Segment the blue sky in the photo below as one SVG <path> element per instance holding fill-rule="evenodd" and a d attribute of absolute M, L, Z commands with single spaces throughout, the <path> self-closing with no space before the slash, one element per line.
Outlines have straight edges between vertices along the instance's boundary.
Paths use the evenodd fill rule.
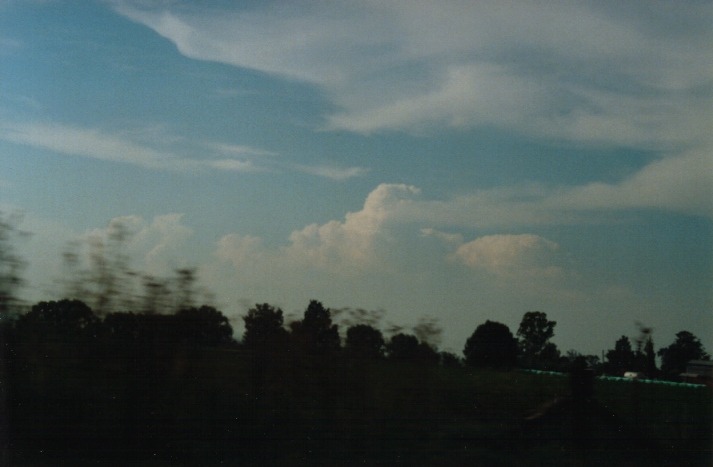
<path fill-rule="evenodd" d="M 410 326 L 426 316 L 436 318 L 444 329 L 443 347 L 459 351 L 477 325 L 494 318 L 515 330 L 524 312 L 539 309 L 558 321 L 555 340 L 561 349 L 600 353 L 622 335 L 636 336 L 636 321 L 653 327 L 656 345 L 668 345 L 679 330 L 690 330 L 713 348 L 713 96 L 713 5 L 709 2 L 510 2 L 488 1 L 292 2 L 85 1 L 0 1 L 0 210 L 24 212 L 23 227 L 34 234 L 21 248 L 28 261 L 26 298 L 47 298 L 56 293 L 62 253 L 68 240 L 104 234 L 120 219 L 135 231 L 130 250 L 134 268 L 165 275 L 173 268 L 193 264 L 236 325 L 249 304 L 268 301 L 290 312 L 303 310 L 312 297 L 334 308 L 385 309 L 389 321 Z"/>

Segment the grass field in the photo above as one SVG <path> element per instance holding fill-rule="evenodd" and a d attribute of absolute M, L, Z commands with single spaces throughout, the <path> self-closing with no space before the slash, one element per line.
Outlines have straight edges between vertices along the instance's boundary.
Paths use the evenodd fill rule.
<path fill-rule="evenodd" d="M 279 359 L 258 360 L 248 353 L 231 350 L 189 349 L 154 349 L 151 360 L 133 349 L 108 347 L 92 353 L 59 344 L 18 348 L 9 368 L 10 451 L 14 462 L 43 465 L 97 461 L 208 464 L 288 465 L 374 463 L 417 465 L 602 465 L 711 465 L 711 389 L 613 381 L 596 381 L 594 409 L 582 412 L 588 424 L 584 441 L 573 436 L 572 405 L 567 405 L 570 391 L 568 376 L 462 368 L 385 361 L 371 362 L 286 355 Z M 542 415 L 529 422 L 526 417 L 538 411 Z"/>

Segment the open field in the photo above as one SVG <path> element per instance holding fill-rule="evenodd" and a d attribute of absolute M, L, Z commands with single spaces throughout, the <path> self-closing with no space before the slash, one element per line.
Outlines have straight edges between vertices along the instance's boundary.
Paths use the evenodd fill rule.
<path fill-rule="evenodd" d="M 584 441 L 573 435 L 573 412 L 567 404 L 570 380 L 565 376 L 420 365 L 386 361 L 372 362 L 288 355 L 280 360 L 262 359 L 238 350 L 153 348 L 150 359 L 135 349 L 109 346 L 91 351 L 73 346 L 50 344 L 43 346 L 18 346 L 9 366 L 9 444 L 12 462 L 50 464 L 59 461 L 143 461 L 196 463 L 303 464 L 340 462 L 427 464 L 481 462 L 490 465 L 600 465 L 676 465 L 683 460 L 689 465 L 708 465 L 711 460 L 711 389 L 606 381 L 595 382 L 596 408 L 584 410 L 588 426 Z M 527 422 L 526 417 L 539 411 L 541 416 Z"/>

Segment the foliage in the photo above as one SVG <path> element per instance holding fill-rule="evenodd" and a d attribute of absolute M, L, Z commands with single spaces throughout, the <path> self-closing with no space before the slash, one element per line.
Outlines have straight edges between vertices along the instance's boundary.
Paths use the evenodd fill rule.
<path fill-rule="evenodd" d="M 22 271 L 26 265 L 25 261 L 17 254 L 14 248 L 14 242 L 28 235 L 17 228 L 21 217 L 16 214 L 7 216 L 0 212 L 0 319 L 8 314 L 19 301 L 17 294 L 18 289 L 23 285 L 23 280 L 21 276 Z"/>
<path fill-rule="evenodd" d="M 670 377 L 676 377 L 681 373 L 685 372 L 687 363 L 692 360 L 709 360 L 710 356 L 705 350 L 699 339 L 694 335 L 687 331 L 681 331 L 676 334 L 676 340 L 669 346 L 659 350 L 662 362 L 661 368 L 664 373 Z"/>
<path fill-rule="evenodd" d="M 416 336 L 409 334 L 399 333 L 391 337 L 386 346 L 388 358 L 392 360 L 407 361 L 418 361 L 435 363 L 439 361 L 439 357 L 437 353 L 431 346 L 424 342 L 420 342 Z"/>
<path fill-rule="evenodd" d="M 271 347 L 278 347 L 282 346 L 286 343 L 288 334 L 283 327 L 284 321 L 283 312 L 280 308 L 276 308 L 266 303 L 261 304 L 257 304 L 248 311 L 247 315 L 243 317 L 245 327 L 245 331 L 243 335 L 242 344 L 248 348 L 258 350 L 266 350 Z"/>
<path fill-rule="evenodd" d="M 81 301 L 64 299 L 59 301 L 40 302 L 32 306 L 30 311 L 20 316 L 16 325 L 19 334 L 26 338 L 31 336 L 35 339 L 44 340 L 52 340 L 73 341 L 95 336 L 100 322 L 91 309 Z"/>
<path fill-rule="evenodd" d="M 519 354 L 521 366 L 527 368 L 549 370 L 557 369 L 560 365 L 560 352 L 554 343 L 549 341 L 554 335 L 554 329 L 557 322 L 548 320 L 546 313 L 537 311 L 531 311 L 525 313 L 521 321 L 517 334 L 520 354 Z"/>
<path fill-rule="evenodd" d="M 179 268 L 173 271 L 173 276 L 163 277 L 141 272 L 133 268 L 128 251 L 135 233 L 130 224 L 120 219 L 114 219 L 109 225 L 105 234 L 95 234 L 81 241 L 71 242 L 63 254 L 65 271 L 61 281 L 64 296 L 81 300 L 90 305 L 99 317 L 116 311 L 137 310 L 147 314 L 160 314 L 171 313 L 194 306 L 200 294 L 205 301 L 210 301 L 210 293 L 198 284 L 197 268 L 188 267 Z"/>
<path fill-rule="evenodd" d="M 441 367 L 442 366 L 445 368 L 459 368 L 463 366 L 462 359 L 455 354 L 451 352 L 444 351 L 439 353 Z"/>
<path fill-rule="evenodd" d="M 423 317 L 413 328 L 413 333 L 421 343 L 424 343 L 434 348 L 435 348 L 441 343 L 443 329 L 438 323 L 438 319 L 431 317 Z"/>
<path fill-rule="evenodd" d="M 645 326 L 641 323 L 637 322 L 636 324 L 639 330 L 639 335 L 635 339 L 636 348 L 632 370 L 640 372 L 650 377 L 654 377 L 658 374 L 658 370 L 656 364 L 654 347 L 652 334 L 653 332 L 653 328 Z"/>
<path fill-rule="evenodd" d="M 466 364 L 476 367 L 510 368 L 515 366 L 517 355 L 517 342 L 507 326 L 501 323 L 488 320 L 483 324 L 479 325 L 474 332 L 468 339 L 463 352 L 465 356 Z"/>
<path fill-rule="evenodd" d="M 337 325 L 332 324 L 330 309 L 324 307 L 322 303 L 316 300 L 311 300 L 304 314 L 303 320 L 291 323 L 291 328 L 293 340 L 298 346 L 309 354 L 318 355 L 322 355 L 335 352 L 340 349 L 341 343 Z"/>
<path fill-rule="evenodd" d="M 78 353 L 72 344 L 59 342 L 48 345 L 17 345 L 10 364 L 12 388 L 8 401 L 12 417 L 8 435 L 12 442 L 11 465 L 161 464 L 174 465 L 332 465 L 336 464 L 393 465 L 579 465 L 584 455 L 590 465 L 706 465 L 706 445 L 710 445 L 710 391 L 639 384 L 640 402 L 632 405 L 633 383 L 596 382 L 595 394 L 628 425 L 643 428 L 653 441 L 644 448 L 629 434 L 604 430 L 604 448 L 583 451 L 567 443 L 570 422 L 548 426 L 547 437 L 536 438 L 537 432 L 526 423 L 523 416 L 568 393 L 567 378 L 563 376 L 412 364 L 390 359 L 370 360 L 359 366 L 337 357 L 332 364 L 318 356 L 300 358 L 298 368 L 281 353 L 257 375 L 251 352 L 227 348 L 167 352 L 162 344 L 150 361 L 121 341 L 99 353 L 104 346 L 84 347 Z M 164 326 L 169 315 L 136 315 Z M 264 385 L 256 385 L 256 377 L 263 377 Z"/>
<path fill-rule="evenodd" d="M 554 329 L 557 322 L 548 320 L 546 313 L 537 311 L 530 311 L 525 313 L 522 319 L 517 332 L 520 350 L 524 356 L 531 358 L 538 358 L 549 341 L 554 335 Z"/>
<path fill-rule="evenodd" d="M 613 375 L 622 376 L 625 372 L 633 369 L 633 364 L 635 359 L 635 355 L 632 349 L 630 341 L 628 337 L 622 335 L 615 343 L 614 349 L 607 351 L 606 356 L 605 372 Z"/>
<path fill-rule="evenodd" d="M 658 374 L 658 369 L 656 365 L 656 356 L 652 337 L 649 335 L 644 346 L 643 357 L 643 370 L 646 375 L 650 377 L 654 377 Z"/>
<path fill-rule="evenodd" d="M 385 347 L 385 341 L 382 333 L 378 329 L 366 324 L 360 324 L 349 327 L 347 331 L 346 336 L 345 349 L 348 355 L 356 358 L 377 359 L 384 357 Z"/>
<path fill-rule="evenodd" d="M 175 315 L 178 322 L 181 336 L 184 341 L 196 345 L 218 345 L 232 343 L 233 330 L 227 318 L 221 312 L 214 308 L 209 306 L 202 306 L 198 308 L 194 307 L 181 309 Z"/>

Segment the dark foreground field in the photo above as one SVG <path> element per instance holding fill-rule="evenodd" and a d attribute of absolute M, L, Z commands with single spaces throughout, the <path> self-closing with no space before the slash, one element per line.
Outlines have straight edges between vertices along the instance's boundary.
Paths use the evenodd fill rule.
<path fill-rule="evenodd" d="M 512 371 L 492 371 L 384 361 L 370 362 L 337 356 L 319 358 L 289 355 L 274 360 L 238 350 L 154 346 L 142 348 L 118 345 L 87 348 L 79 345 L 33 343 L 17 346 L 6 360 L 2 380 L 6 396 L 4 401 L 5 463 L 12 465 L 121 465 L 125 464 L 266 465 L 349 465 L 354 464 L 459 465 L 711 465 L 711 389 L 606 381 L 596 381 L 593 401 L 572 403 L 568 377 Z"/>

